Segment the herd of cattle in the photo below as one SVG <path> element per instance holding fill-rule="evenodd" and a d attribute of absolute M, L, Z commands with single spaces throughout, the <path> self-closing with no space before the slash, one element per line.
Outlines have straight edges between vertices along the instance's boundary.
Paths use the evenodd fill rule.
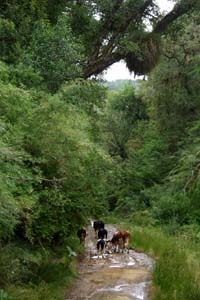
<path fill-rule="evenodd" d="M 129 231 L 121 230 L 116 231 L 112 237 L 111 239 L 107 239 L 108 235 L 108 233 L 106 229 L 105 230 L 105 225 L 103 221 L 95 221 L 93 222 L 93 226 L 95 233 L 95 237 L 99 237 L 98 238 L 96 245 L 96 246 L 98 254 L 98 257 L 100 253 L 103 256 L 105 252 L 112 253 L 113 251 L 116 252 L 120 252 L 120 249 L 123 253 L 125 250 L 129 253 L 130 234 Z M 80 243 L 84 245 L 86 236 L 87 236 L 87 232 L 85 228 L 82 228 L 77 231 L 77 234 L 80 240 Z"/>

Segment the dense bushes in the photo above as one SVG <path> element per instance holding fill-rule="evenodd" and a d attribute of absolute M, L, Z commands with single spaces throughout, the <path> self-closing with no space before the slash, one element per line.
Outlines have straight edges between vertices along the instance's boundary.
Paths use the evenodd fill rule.
<path fill-rule="evenodd" d="M 104 188 L 107 183 L 106 176 L 107 171 L 112 165 L 112 160 L 102 147 L 94 142 L 92 133 L 94 114 L 81 104 L 80 94 L 78 85 L 83 83 L 71 84 L 70 93 L 60 93 L 53 96 L 43 91 L 32 90 L 16 87 L 11 67 L 1 64 L 4 71 L 1 75 L 0 120 L 0 156 L 1 160 L 0 169 L 0 242 L 1 246 L 0 255 L 2 270 L 1 287 L 6 287 L 10 284 L 20 284 L 30 282 L 34 282 L 42 271 L 42 265 L 46 260 L 46 268 L 50 268 L 53 259 L 59 263 L 53 263 L 52 270 L 48 272 L 49 282 L 56 280 L 51 276 L 58 267 L 63 277 L 65 272 L 71 268 L 71 252 L 79 251 L 80 247 L 76 234 L 77 228 L 87 223 L 89 216 L 105 212 L 107 207 L 106 200 L 106 192 Z M 98 89 L 94 83 L 85 87 L 92 100 L 93 91 Z M 64 251 L 58 252 L 64 247 L 66 252 L 66 246 L 70 247 L 70 253 L 67 249 L 65 263 L 60 265 L 59 261 L 63 256 Z M 98 95 L 104 94 L 104 89 L 99 88 Z M 74 103 L 67 99 L 73 94 Z M 88 97 L 88 106 L 91 105 Z"/>

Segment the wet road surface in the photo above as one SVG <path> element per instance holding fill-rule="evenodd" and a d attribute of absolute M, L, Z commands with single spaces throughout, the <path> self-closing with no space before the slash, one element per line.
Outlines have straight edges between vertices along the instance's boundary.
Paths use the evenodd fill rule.
<path fill-rule="evenodd" d="M 88 233 L 85 243 L 85 255 L 79 265 L 79 276 L 75 281 L 71 289 L 66 297 L 66 300 L 146 300 L 150 300 L 151 280 L 151 276 L 153 265 L 153 260 L 143 253 L 139 253 L 132 250 L 127 253 L 117 253 L 107 254 L 103 256 L 97 256 L 96 245 L 96 240 L 93 227 L 89 226 L 87 231 Z M 106 228 L 108 231 L 108 240 L 112 237 L 114 232 L 119 229 L 112 225 L 107 225 Z"/>

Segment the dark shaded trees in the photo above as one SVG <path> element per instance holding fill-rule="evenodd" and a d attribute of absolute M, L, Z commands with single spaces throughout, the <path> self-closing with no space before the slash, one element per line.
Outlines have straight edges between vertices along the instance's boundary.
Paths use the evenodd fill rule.
<path fill-rule="evenodd" d="M 136 96 L 134 88 L 130 86 L 126 86 L 123 90 L 117 93 L 111 94 L 110 98 L 107 105 L 105 116 L 105 122 L 106 142 L 108 149 L 109 153 L 113 156 L 119 157 L 123 160 L 128 159 L 128 154 L 127 150 L 128 148 L 127 144 L 131 137 L 134 127 L 137 127 L 137 121 L 148 119 L 147 112 L 146 114 L 145 106 L 140 97 Z"/>
<path fill-rule="evenodd" d="M 175 34 L 171 37 L 166 38 L 163 47 L 163 57 L 159 64 L 155 69 L 151 76 L 147 86 L 146 96 L 154 106 L 154 114 L 160 131 L 167 141 L 173 153 L 178 147 L 178 143 L 182 140 L 185 135 L 187 128 L 191 126 L 192 122 L 198 120 L 200 111 L 199 92 L 199 73 L 198 75 L 199 59 L 200 27 L 199 22 L 195 23 L 194 21 L 185 20 L 185 27 L 182 31 L 181 35 Z"/>

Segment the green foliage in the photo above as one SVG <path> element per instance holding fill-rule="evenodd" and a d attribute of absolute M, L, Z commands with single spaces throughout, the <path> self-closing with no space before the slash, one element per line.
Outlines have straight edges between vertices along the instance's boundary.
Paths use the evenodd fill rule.
<path fill-rule="evenodd" d="M 9 83 L 11 83 L 19 87 L 24 87 L 30 89 L 39 88 L 43 88 L 43 84 L 45 89 L 44 80 L 39 73 L 37 73 L 34 69 L 29 66 L 28 68 L 22 64 L 18 64 L 18 65 L 9 67 Z"/>
<path fill-rule="evenodd" d="M 81 75 L 81 71 L 80 62 L 82 57 L 81 54 L 82 48 L 80 43 L 76 40 L 73 37 L 70 27 L 69 28 L 67 17 L 61 16 L 55 26 L 51 26 L 48 22 L 42 21 L 38 22 L 35 26 L 29 48 L 27 50 L 25 55 L 22 59 L 26 65 L 31 66 L 42 75 L 46 82 L 49 90 L 52 92 L 54 92 L 59 88 L 61 84 L 72 79 L 76 78 Z"/>
<path fill-rule="evenodd" d="M 17 37 L 17 32 L 15 24 L 12 21 L 1 18 L 0 19 L 0 40 L 1 44 L 0 53 L 0 59 L 8 63 L 12 63 L 16 61 L 18 57 L 20 52 L 20 48 Z"/>
<path fill-rule="evenodd" d="M 28 117 L 31 110 L 31 106 L 29 102 L 31 98 L 29 94 L 11 85 L 0 83 L 1 87 L 1 92 L 0 105 L 1 109 L 0 120 L 0 130 L 1 134 L 0 143 L 0 158 L 1 162 L 0 167 L 0 179 L 1 207 L 0 230 L 1 239 L 5 240 L 9 240 L 13 235 L 15 227 L 19 222 L 21 211 L 20 207 L 22 199 L 26 198 L 25 202 L 31 200 L 32 196 L 31 193 L 33 177 L 32 171 L 28 169 L 25 163 L 30 157 L 23 148 L 23 140 L 24 136 L 23 132 L 24 124 L 24 120 Z M 28 180 L 24 180 L 23 177 L 27 177 Z"/>
<path fill-rule="evenodd" d="M 169 156 L 167 154 L 167 146 L 160 135 L 155 123 L 147 121 L 140 121 L 132 131 L 131 137 L 128 139 L 127 148 L 128 157 L 123 164 L 122 178 L 118 194 L 118 200 L 116 204 L 116 212 L 120 212 L 122 214 L 126 213 L 130 214 L 139 210 L 145 209 L 151 205 L 150 200 L 151 198 L 148 192 L 148 189 L 158 183 L 168 172 L 172 163 Z"/>
<path fill-rule="evenodd" d="M 152 212 L 155 218 L 159 219 L 160 223 L 169 223 L 173 221 L 180 225 L 182 225 L 188 222 L 189 220 L 189 213 L 191 202 L 190 204 L 190 199 L 186 196 L 185 195 L 180 193 L 176 194 L 166 194 L 162 192 L 162 193 L 158 199 L 157 197 L 157 201 L 153 202 L 152 207 L 153 205 L 153 210 Z"/>
<path fill-rule="evenodd" d="M 177 149 L 177 141 L 180 141 L 186 133 L 185 129 L 189 126 L 191 122 L 198 119 L 200 109 L 198 88 L 199 84 L 199 77 L 195 71 L 197 67 L 196 60 L 198 56 L 199 32 L 200 26 L 192 22 L 189 26 L 187 24 L 181 35 L 170 38 L 166 39 L 164 46 L 164 55 L 161 62 L 155 70 L 148 84 L 147 97 L 154 105 L 154 113 L 160 129 L 173 151 Z"/>
<path fill-rule="evenodd" d="M 51 29 L 58 22 L 61 16 L 67 16 L 74 35 L 81 43 L 85 57 L 82 65 L 84 78 L 101 73 L 113 63 L 124 59 L 131 70 L 138 74 L 143 74 L 150 71 L 158 61 L 160 40 L 161 35 L 172 22 L 179 17 L 192 9 L 198 9 L 198 0 L 193 0 L 187 5 L 181 1 L 177 4 L 178 8 L 170 13 L 169 17 L 165 19 L 159 11 L 155 1 L 147 2 L 140 0 L 119 1 L 111 0 L 94 1 L 36 0 L 22 0 L 19 5 L 18 1 L 7 0 L 0 3 L 0 16 L 4 19 L 13 24 L 16 29 L 15 37 L 17 42 L 17 48 L 13 43 L 14 52 L 19 48 L 23 50 L 16 56 L 14 61 L 21 58 L 21 54 L 30 46 L 33 47 L 33 37 L 38 34 L 41 38 L 40 30 L 45 31 L 42 25 L 36 35 L 34 30 L 36 23 L 44 24 L 42 23 L 50 24 Z M 52 60 L 56 57 L 55 49 L 55 37 L 48 40 L 49 36 L 49 29 L 45 30 L 47 38 L 43 37 L 46 42 L 46 47 L 36 47 L 47 52 Z M 66 47 L 65 38 L 58 30 L 57 34 L 62 38 L 56 42 L 61 60 L 67 54 L 59 50 L 60 46 L 68 51 L 71 47 Z M 66 79 L 66 74 L 59 59 L 56 61 L 62 70 L 59 77 Z M 3 38 L 4 48 L 8 49 L 11 42 Z M 149 23 L 153 28 L 151 33 L 146 27 Z M 10 51 L 8 61 L 12 62 L 12 54 Z M 50 89 L 54 91 L 56 90 L 51 81 Z M 62 24 L 59 31 L 65 32 L 65 30 Z M 46 61 L 45 64 L 48 69 L 52 69 Z M 74 71 L 71 64 L 71 71 Z M 41 59 L 39 64 L 41 69 Z M 78 65 L 74 63 L 74 68 Z M 8 30 L 10 34 L 13 31 Z M 54 64 L 55 70 L 57 65 Z"/>
<path fill-rule="evenodd" d="M 78 79 L 80 80 L 75 80 L 71 82 L 68 84 L 63 85 L 61 89 L 59 90 L 59 94 L 66 103 L 71 104 L 81 109 L 96 120 L 98 118 L 98 114 L 101 114 L 103 108 L 105 104 L 105 100 L 106 94 L 105 96 L 106 89 L 102 85 L 97 82 L 99 81 L 87 80 L 89 81 Z"/>
<path fill-rule="evenodd" d="M 6 194 L 6 190 L 7 186 L 5 185 L 1 185 L 0 190 L 0 203 L 1 215 L 0 220 L 1 218 L 0 227 L 0 239 L 2 240 L 6 240 L 10 238 L 14 231 L 14 229 L 17 223 L 17 206 L 16 204 L 11 197 L 8 192 Z"/>
<path fill-rule="evenodd" d="M 146 119 L 147 117 L 145 110 L 145 106 L 139 97 L 135 95 L 135 90 L 131 86 L 127 86 L 120 92 L 116 94 L 112 95 L 107 104 L 106 115 L 106 127 L 107 135 L 106 137 L 109 150 L 109 153 L 114 156 L 114 155 L 118 155 L 123 159 L 127 158 L 128 154 L 127 153 L 127 144 L 129 140 L 133 130 L 139 120 Z"/>
<path fill-rule="evenodd" d="M 1 286 L 5 286 L 9 283 L 7 282 L 18 285 L 23 282 L 26 283 L 28 282 L 36 276 L 37 276 L 38 270 L 44 259 L 43 255 L 40 251 L 35 249 L 30 249 L 26 243 L 21 245 L 13 243 L 9 243 L 9 244 L 2 246 L 0 251 L 1 271 L 1 283 L 0 281 Z"/>
<path fill-rule="evenodd" d="M 4 300 L 8 300 L 13 298 L 11 297 L 2 289 L 0 289 L 0 299 Z"/>
<path fill-rule="evenodd" d="M 41 240 L 47 243 L 54 243 L 55 239 L 61 242 L 70 234 L 76 231 L 78 227 L 86 221 L 86 217 L 97 210 L 104 211 L 106 207 L 104 185 L 106 181 L 104 168 L 110 163 L 108 156 L 100 146 L 93 144 L 90 133 L 91 129 L 89 119 L 86 113 L 74 105 L 69 105 L 67 96 L 61 93 L 60 96 L 48 97 L 46 100 L 42 98 L 40 104 L 35 109 L 26 127 L 25 134 L 26 135 L 25 148 L 38 162 L 38 167 L 41 173 L 38 183 L 38 193 L 39 201 L 33 205 L 27 237 L 33 242 Z M 79 100 L 79 89 L 75 88 L 74 95 Z"/>
<path fill-rule="evenodd" d="M 51 270 L 51 257 L 42 267 L 42 261 L 52 247 L 66 245 L 74 252 L 78 252 L 80 247 L 77 237 L 73 243 L 70 237 L 75 236 L 78 228 L 86 223 L 88 216 L 101 214 L 105 212 L 107 207 L 105 186 L 108 185 L 106 173 L 112 164 L 110 157 L 100 145 L 94 143 L 92 131 L 93 126 L 92 122 L 96 114 L 92 109 L 96 102 L 96 107 L 101 107 L 103 103 L 98 104 L 97 96 L 103 99 L 104 88 L 92 84 L 81 83 L 80 88 L 75 84 L 69 85 L 68 93 L 64 93 L 65 88 L 58 94 L 53 96 L 41 91 L 24 89 L 23 78 L 18 77 L 19 88 L 7 82 L 15 82 L 15 78 L 10 68 L 1 63 L 2 73 L 1 72 L 0 124 L 1 137 L 0 142 L 0 189 L 1 199 L 0 204 L 1 208 L 0 221 L 0 257 L 2 269 L 1 286 L 5 287 L 14 282 L 18 284 L 33 281 L 40 275 L 41 280 L 47 280 L 49 284 L 57 280 L 51 275 L 48 280 L 43 273 L 48 265 Z M 66 270 L 71 269 L 70 262 L 72 258 L 69 253 L 65 261 L 66 265 L 53 265 L 51 274 L 55 273 L 55 269 L 60 271 L 60 279 Z M 16 242 L 22 242 L 27 252 L 16 246 Z M 83 96 L 88 101 L 84 106 L 80 95 L 84 90 Z M 40 246 L 38 254 L 32 250 Z M 77 101 L 70 104 L 72 97 Z M 49 286 L 44 288 L 49 290 Z M 35 288 L 33 294 L 36 295 Z"/>

